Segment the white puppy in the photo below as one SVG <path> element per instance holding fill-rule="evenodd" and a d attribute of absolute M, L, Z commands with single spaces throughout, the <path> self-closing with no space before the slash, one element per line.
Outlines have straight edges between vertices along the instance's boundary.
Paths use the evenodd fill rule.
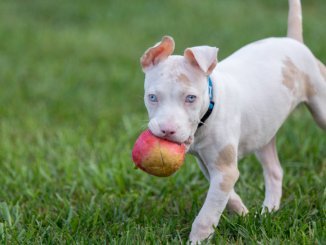
<path fill-rule="evenodd" d="M 249 44 L 217 64 L 217 48 L 205 46 L 187 48 L 182 56 L 172 54 L 174 50 L 174 40 L 166 35 L 162 41 L 147 50 L 140 60 L 145 76 L 145 104 L 150 118 L 149 129 L 157 136 L 173 141 L 186 144 L 189 153 L 195 155 L 202 171 L 211 184 L 205 202 L 193 223 L 190 235 L 190 241 L 195 243 L 207 238 L 212 234 L 226 205 L 239 214 L 246 214 L 248 210 L 233 188 L 239 176 L 237 162 L 242 156 L 254 152 L 263 166 L 266 190 L 263 207 L 269 211 L 278 210 L 282 193 L 282 169 L 279 162 L 275 146 L 275 136 L 284 121 L 299 103 L 304 102 L 321 128 L 326 129 L 326 68 L 302 42 L 301 5 L 299 0 L 289 0 L 288 38 L 269 38 Z"/>

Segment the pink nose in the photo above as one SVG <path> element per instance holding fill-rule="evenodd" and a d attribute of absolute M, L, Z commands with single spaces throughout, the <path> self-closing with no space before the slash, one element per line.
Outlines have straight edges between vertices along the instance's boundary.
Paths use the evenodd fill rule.
<path fill-rule="evenodd" d="M 173 130 L 165 129 L 161 129 L 161 133 L 162 132 L 164 136 L 168 136 L 176 134 L 175 133 L 175 131 Z"/>
<path fill-rule="evenodd" d="M 174 135 L 176 132 L 175 128 L 171 126 L 162 126 L 160 127 L 161 133 L 162 133 L 164 137 L 168 137 Z"/>

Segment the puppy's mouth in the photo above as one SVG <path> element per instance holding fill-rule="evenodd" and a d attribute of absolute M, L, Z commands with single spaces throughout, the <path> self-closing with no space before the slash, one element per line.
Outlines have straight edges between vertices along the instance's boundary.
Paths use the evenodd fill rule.
<path fill-rule="evenodd" d="M 148 125 L 148 128 L 153 135 L 162 139 L 173 142 L 179 144 L 184 144 L 188 149 L 193 142 L 194 138 L 192 134 L 191 133 L 189 134 L 180 130 L 180 132 L 171 132 L 167 134 L 160 129 L 159 125 L 155 119 L 151 119 Z"/>
<path fill-rule="evenodd" d="M 169 141 L 179 144 L 184 144 L 187 148 L 190 147 L 190 146 L 193 142 L 193 138 L 194 137 L 190 136 L 184 141 L 182 141 L 170 138 L 171 137 L 160 137 L 162 138 Z"/>

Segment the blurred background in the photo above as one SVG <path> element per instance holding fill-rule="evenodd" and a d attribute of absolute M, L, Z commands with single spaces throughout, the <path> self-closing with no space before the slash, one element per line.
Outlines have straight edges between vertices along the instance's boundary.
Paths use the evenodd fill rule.
<path fill-rule="evenodd" d="M 179 242 L 186 241 L 192 221 L 204 200 L 208 185 L 192 157 L 188 157 L 185 164 L 178 173 L 167 179 L 154 178 L 134 169 L 131 160 L 131 149 L 136 138 L 147 126 L 147 117 L 143 101 L 143 75 L 138 61 L 145 50 L 167 34 L 174 37 L 176 44 L 176 54 L 182 54 L 185 48 L 198 45 L 216 46 L 220 49 L 218 59 L 222 60 L 233 52 L 247 43 L 270 36 L 286 36 L 288 4 L 286 0 L 212 0 L 120 1 L 116 0 L 100 1 L 1 0 L 0 5 L 0 238 L 10 242 L 60 242 L 64 241 L 125 243 L 129 241 L 140 242 Z M 294 239 L 320 242 L 325 232 L 322 225 L 324 195 L 326 160 L 326 134 L 318 129 L 305 108 L 299 108 L 281 130 L 278 142 L 280 157 L 286 173 L 284 188 L 284 216 L 279 216 L 280 226 L 272 226 L 267 219 L 261 229 L 255 222 L 253 216 L 244 221 L 236 217 L 223 216 L 221 227 L 216 239 L 228 242 L 271 241 L 273 237 L 281 241 Z M 326 37 L 325 26 L 326 0 L 305 0 L 303 4 L 304 41 L 321 62 L 326 63 Z M 240 163 L 241 177 L 236 187 L 249 209 L 258 210 L 263 200 L 264 188 L 260 166 L 254 158 L 250 157 Z M 296 224 L 289 220 L 287 211 L 300 220 Z M 291 212 L 294 206 L 298 209 L 298 217 Z M 284 228 L 288 231 L 279 235 L 279 230 Z M 301 212 L 312 215 L 300 217 Z"/>

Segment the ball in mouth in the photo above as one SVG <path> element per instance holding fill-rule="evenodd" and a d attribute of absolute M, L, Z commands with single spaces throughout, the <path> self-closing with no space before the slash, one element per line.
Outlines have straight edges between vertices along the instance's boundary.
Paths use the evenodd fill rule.
<path fill-rule="evenodd" d="M 137 167 L 150 174 L 156 176 L 162 177 L 166 177 L 171 175 L 177 171 L 182 165 L 185 157 L 186 147 L 184 144 L 180 144 L 163 139 L 155 136 L 148 130 L 142 132 L 136 141 L 132 151 L 132 158 Z"/>

